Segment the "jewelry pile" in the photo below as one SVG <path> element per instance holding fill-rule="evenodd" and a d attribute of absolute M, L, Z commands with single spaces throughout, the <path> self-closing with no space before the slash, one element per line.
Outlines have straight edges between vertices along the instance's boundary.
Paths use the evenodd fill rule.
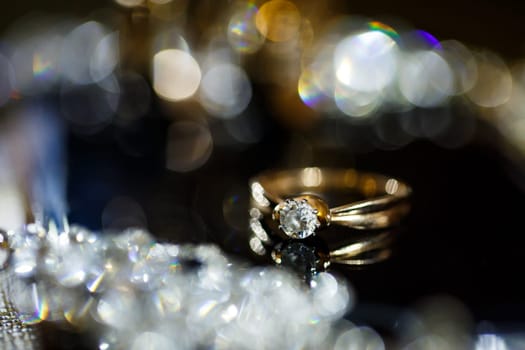
<path fill-rule="evenodd" d="M 253 267 L 229 260 L 215 245 L 180 245 L 156 242 L 150 234 L 140 229 L 130 229 L 118 234 L 96 234 L 80 227 L 73 226 L 61 232 L 53 228 L 46 230 L 34 223 L 3 235 L 1 254 L 5 265 L 0 286 L 4 286 L 4 293 L 9 295 L 24 328 L 42 321 L 55 321 L 98 336 L 98 349 L 188 349 L 208 347 L 219 349 L 317 348 L 331 337 L 332 324 L 346 313 L 352 304 L 352 292 L 344 282 L 325 272 L 315 275 L 308 286 L 298 278 L 284 270 L 274 267 Z"/>

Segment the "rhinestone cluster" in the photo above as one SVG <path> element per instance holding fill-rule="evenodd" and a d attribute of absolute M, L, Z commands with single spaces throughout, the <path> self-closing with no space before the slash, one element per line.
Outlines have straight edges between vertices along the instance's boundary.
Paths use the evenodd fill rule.
<path fill-rule="evenodd" d="M 118 234 L 97 234 L 79 227 L 71 227 L 65 232 L 47 231 L 36 225 L 28 225 L 22 229 L 7 233 L 9 245 L 0 249 L 10 251 L 10 255 L 5 272 L 14 275 L 7 291 L 24 324 L 33 324 L 45 320 L 66 321 L 98 336 L 100 349 L 137 349 L 141 348 L 170 349 L 192 349 L 197 348 L 234 349 L 316 348 L 330 335 L 332 323 L 340 318 L 351 306 L 352 294 L 347 285 L 328 273 L 320 273 L 313 277 L 309 287 L 287 271 L 275 267 L 251 268 L 241 263 L 232 262 L 215 245 L 179 245 L 156 242 L 150 234 L 140 229 L 130 229 Z"/>

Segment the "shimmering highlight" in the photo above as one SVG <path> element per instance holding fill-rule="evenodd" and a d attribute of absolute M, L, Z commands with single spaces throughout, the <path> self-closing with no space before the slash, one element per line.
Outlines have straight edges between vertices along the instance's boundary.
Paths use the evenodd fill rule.
<path fill-rule="evenodd" d="M 232 47 L 237 51 L 244 54 L 248 54 L 256 52 L 261 46 L 265 40 L 264 36 L 258 31 L 255 20 L 258 10 L 254 3 L 250 1 L 232 15 L 228 27 L 228 39 Z"/>
<path fill-rule="evenodd" d="M 42 79 L 46 79 L 50 77 L 53 73 L 53 64 L 51 60 L 47 59 L 41 55 L 37 53 L 35 53 L 33 57 L 33 73 L 35 77 Z"/>
<path fill-rule="evenodd" d="M 49 316 L 50 310 L 47 298 L 45 296 L 41 295 L 36 284 L 32 284 L 31 289 L 31 296 L 34 307 L 34 311 L 31 315 L 27 315 L 27 317 L 22 319 L 25 324 L 31 325 L 39 323 L 44 320 L 46 320 Z"/>
<path fill-rule="evenodd" d="M 181 268 L 181 265 L 179 260 L 175 258 L 176 259 L 171 260 L 169 264 L 169 270 L 172 271 L 176 271 Z"/>
<path fill-rule="evenodd" d="M 298 82 L 298 93 L 301 99 L 305 104 L 311 108 L 315 109 L 320 106 L 322 102 L 327 98 L 322 92 L 320 88 L 316 84 L 316 80 L 312 70 L 308 69 L 303 71 Z"/>
<path fill-rule="evenodd" d="M 389 36 L 394 39 L 398 39 L 399 38 L 399 34 L 391 27 L 381 22 L 377 21 L 372 21 L 368 23 L 368 28 L 371 30 L 375 31 L 379 31 Z"/>
<path fill-rule="evenodd" d="M 441 48 L 441 45 L 439 41 L 436 37 L 429 33 L 425 31 L 421 30 L 416 30 L 416 34 L 427 42 L 431 47 L 436 48 Z"/>

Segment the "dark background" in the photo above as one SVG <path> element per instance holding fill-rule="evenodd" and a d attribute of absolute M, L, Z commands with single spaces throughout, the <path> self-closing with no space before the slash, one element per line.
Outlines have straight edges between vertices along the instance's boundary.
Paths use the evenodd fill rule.
<path fill-rule="evenodd" d="M 502 329 L 519 325 L 525 313 L 525 288 L 522 283 L 525 236 L 523 225 L 525 197 L 519 185 L 520 174 L 514 161 L 510 162 L 501 145 L 505 143 L 491 126 L 477 120 L 475 137 L 467 145 L 454 149 L 446 149 L 424 140 L 418 140 L 398 150 L 355 152 L 352 147 L 320 147 L 317 141 L 338 128 L 326 121 L 313 131 L 304 132 L 292 131 L 278 121 L 266 104 L 264 86 L 255 86 L 253 107 L 260 117 L 264 132 L 261 142 L 242 149 L 215 146 L 211 159 L 201 168 L 188 174 L 171 173 L 164 168 L 164 144 L 167 121 L 159 116 L 158 103 L 154 101 L 150 115 L 133 129 L 108 128 L 94 140 L 69 133 L 67 140 L 68 158 L 68 198 L 71 221 L 97 229 L 101 227 L 100 217 L 107 202 L 115 196 L 130 196 L 140 203 L 148 219 L 148 228 L 160 238 L 173 241 L 216 242 L 228 252 L 250 258 L 244 225 L 248 206 L 247 180 L 257 172 L 267 168 L 316 165 L 351 166 L 399 177 L 414 186 L 413 209 L 395 255 L 389 261 L 363 269 L 334 268 L 349 278 L 360 299 L 354 317 L 373 323 L 381 322 L 365 312 L 372 305 L 410 306 L 426 295 L 446 294 L 458 297 L 470 310 L 476 320 L 492 320 Z M 375 16 L 385 14 L 393 15 L 434 34 L 440 39 L 454 38 L 470 45 L 492 49 L 510 60 L 524 54 L 523 24 L 525 5 L 507 1 L 449 1 L 435 2 L 409 1 L 334 2 L 333 11 Z M 6 3 L 0 15 L 0 30 L 29 11 L 62 12 L 85 16 L 91 9 L 113 5 L 105 1 L 18 1 Z M 133 140 L 144 156 L 132 157 L 121 152 L 114 140 L 114 134 Z M 294 157 L 293 152 L 305 144 L 309 145 L 309 157 Z M 225 218 L 224 204 L 226 199 L 232 203 Z M 350 129 L 368 130 L 363 126 L 346 126 Z M 453 115 L 466 113 L 454 108 Z"/>

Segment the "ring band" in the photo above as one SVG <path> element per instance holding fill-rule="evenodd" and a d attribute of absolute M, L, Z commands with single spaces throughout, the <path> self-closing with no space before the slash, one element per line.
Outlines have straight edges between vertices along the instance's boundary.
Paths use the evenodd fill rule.
<path fill-rule="evenodd" d="M 255 234 L 250 240 L 250 248 L 256 255 L 263 256 L 269 256 L 274 263 L 278 265 L 284 265 L 306 275 L 304 277 L 327 269 L 332 265 L 346 265 L 356 267 L 375 264 L 383 261 L 389 258 L 392 254 L 393 248 L 392 246 L 398 232 L 387 230 L 371 236 L 345 243 L 341 246 L 334 247 L 330 250 L 324 241 L 315 239 L 297 240 L 286 240 L 267 246 Z"/>
<path fill-rule="evenodd" d="M 297 239 L 305 238 L 330 225 L 335 224 L 357 229 L 379 229 L 386 228 L 396 225 L 408 212 L 410 208 L 407 200 L 411 193 L 410 186 L 396 179 L 378 174 L 359 172 L 353 169 L 338 169 L 309 167 L 300 169 L 286 170 L 275 170 L 262 173 L 251 180 L 250 185 L 252 200 L 252 207 L 260 211 L 262 215 L 271 215 L 273 220 L 278 226 L 281 236 Z M 341 193 L 350 192 L 362 198 L 355 201 L 330 208 L 324 198 L 331 192 Z"/>

